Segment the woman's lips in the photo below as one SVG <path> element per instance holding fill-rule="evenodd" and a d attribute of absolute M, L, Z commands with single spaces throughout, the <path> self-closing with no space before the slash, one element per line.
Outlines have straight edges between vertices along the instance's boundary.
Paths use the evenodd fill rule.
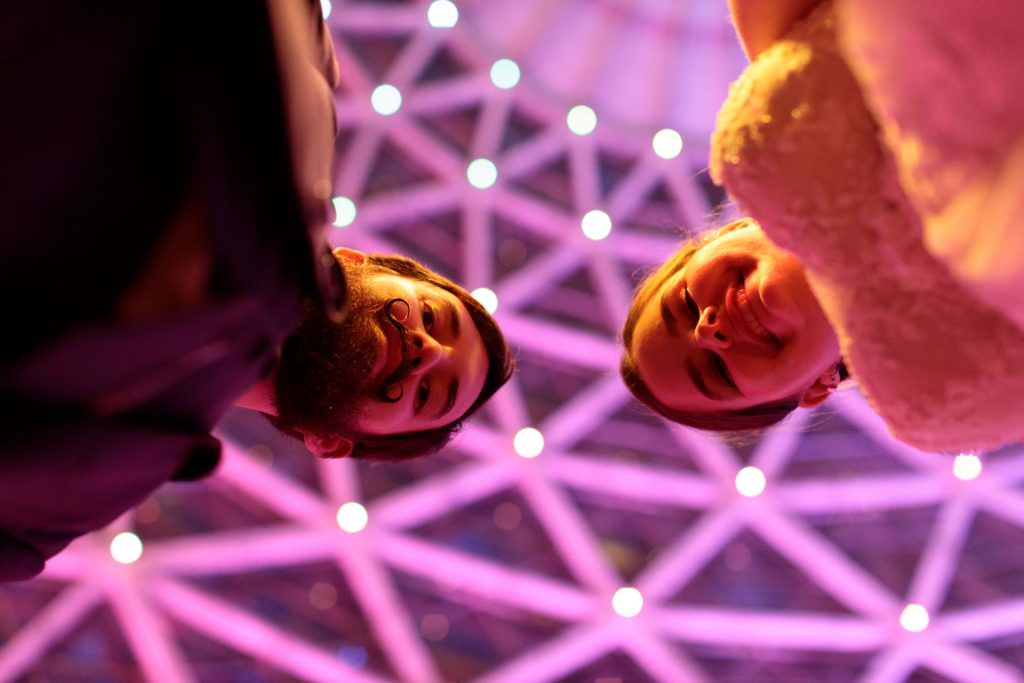
<path fill-rule="evenodd" d="M 786 335 L 786 328 L 781 319 L 776 316 L 774 312 L 767 307 L 761 288 L 747 281 L 742 285 L 747 295 L 747 300 L 756 319 L 776 340 L 783 340 Z"/>
<path fill-rule="evenodd" d="M 763 325 L 750 302 L 742 282 L 731 286 L 727 293 L 727 309 L 735 330 L 739 332 L 741 338 L 751 346 L 774 352 L 779 346 L 779 340 Z"/>
<path fill-rule="evenodd" d="M 752 333 L 765 340 L 771 342 L 775 341 L 774 335 L 760 322 L 746 292 L 745 288 L 742 288 L 737 291 L 737 296 L 738 308 L 742 318 Z"/>

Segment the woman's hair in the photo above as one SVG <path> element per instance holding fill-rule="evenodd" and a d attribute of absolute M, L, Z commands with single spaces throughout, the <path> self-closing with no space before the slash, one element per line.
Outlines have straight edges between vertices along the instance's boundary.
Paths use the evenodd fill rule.
<path fill-rule="evenodd" d="M 622 332 L 624 351 L 620 364 L 620 374 L 625 384 L 635 398 L 662 416 L 674 422 L 703 430 L 729 432 L 761 430 L 777 423 L 799 406 L 799 397 L 772 402 L 734 411 L 695 412 L 675 410 L 658 400 L 641 377 L 632 353 L 632 342 L 635 326 L 646 304 L 667 279 L 684 267 L 698 250 L 720 236 L 734 230 L 756 224 L 751 218 L 741 218 L 720 228 L 684 242 L 674 254 L 645 278 L 637 287 Z"/>

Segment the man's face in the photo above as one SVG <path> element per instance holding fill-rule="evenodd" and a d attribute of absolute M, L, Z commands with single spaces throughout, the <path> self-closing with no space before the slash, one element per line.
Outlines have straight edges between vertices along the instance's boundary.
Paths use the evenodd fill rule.
<path fill-rule="evenodd" d="M 456 422 L 471 407 L 483 389 L 489 362 L 484 344 L 469 312 L 456 295 L 431 283 L 346 263 L 351 305 L 349 316 L 342 324 L 333 324 L 312 306 L 308 306 L 302 323 L 285 344 L 276 380 L 277 405 L 284 426 L 298 426 L 324 433 L 389 435 L 435 429 Z"/>

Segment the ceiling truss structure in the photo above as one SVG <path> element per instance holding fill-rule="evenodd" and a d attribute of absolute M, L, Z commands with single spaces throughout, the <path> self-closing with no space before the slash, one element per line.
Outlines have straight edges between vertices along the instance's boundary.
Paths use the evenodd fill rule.
<path fill-rule="evenodd" d="M 986 457 L 982 476 L 967 482 L 954 477 L 949 456 L 920 453 L 893 441 L 854 389 L 840 392 L 823 412 L 800 411 L 754 443 L 736 446 L 644 415 L 619 382 L 617 334 L 640 269 L 656 263 L 678 246 L 680 232 L 722 217 L 703 174 L 710 123 L 681 119 L 666 95 L 637 96 L 636 116 L 602 117 L 593 135 L 575 136 L 565 125 L 566 110 L 589 95 L 600 117 L 602 45 L 638 31 L 677 36 L 663 26 L 727 26 L 709 3 L 613 2 L 460 2 L 462 15 L 455 29 L 431 28 L 424 3 L 334 3 L 330 16 L 344 83 L 336 104 L 343 129 L 334 191 L 358 206 L 353 224 L 332 230 L 335 243 L 416 256 L 469 286 L 492 288 L 499 298 L 497 317 L 519 355 L 521 370 L 479 419 L 473 418 L 438 465 L 396 465 L 386 486 L 377 467 L 355 462 L 315 462 L 237 414 L 223 425 L 224 463 L 213 479 L 190 498 L 183 520 L 226 497 L 262 511 L 261 523 L 180 522 L 190 532 L 148 536 L 142 507 L 51 560 L 43 579 L 0 591 L 0 680 L 94 680 L 55 674 L 54 651 L 78 634 L 98 608 L 108 608 L 132 661 L 130 679 L 169 683 L 203 680 L 286 680 L 365 683 L 544 683 L 558 681 L 710 683 L 955 681 L 959 683 L 1021 683 L 1024 655 L 1007 644 L 1024 642 L 1024 581 L 975 586 L 970 598 L 951 602 L 970 560 L 1004 575 L 1024 573 L 1024 565 L 973 557 L 981 516 L 1016 530 L 1024 526 L 1024 450 L 1014 447 Z M 287 604 L 275 615 L 260 594 L 217 590 L 255 574 L 345 586 L 365 630 L 309 637 L 297 632 Z M 456 628 L 453 606 L 494 615 L 531 615 L 537 631 L 528 648 L 480 657 L 451 654 L 472 640 Z M 536 520 L 535 536 L 518 544 L 519 525 L 500 523 L 484 536 L 490 544 L 515 546 L 508 556 L 474 547 L 466 525 L 480 523 L 467 512 L 514 492 L 516 513 Z M 642 536 L 653 517 L 685 511 L 690 521 L 664 532 L 650 552 L 627 567 L 599 523 L 598 509 L 611 510 L 619 536 Z M 740 603 L 720 600 L 711 585 L 741 593 L 761 559 L 742 538 L 754 538 L 801 578 Z M 851 547 L 821 525 L 930 509 L 929 523 L 886 530 Z M 214 678 L 200 670 L 182 631 L 218 644 L 261 677 Z M 553 34 L 574 36 L 576 71 L 563 78 L 580 91 L 556 93 L 530 66 L 558 56 Z M 449 602 L 441 633 L 413 613 L 409 579 Z M 487 74 L 495 58 L 512 56 L 523 64 L 523 81 L 510 90 L 493 87 Z M 666 161 L 651 151 L 651 134 L 673 124 L 687 141 L 682 156 Z M 112 561 L 108 546 L 117 533 L 138 532 L 146 549 L 132 565 Z M 370 107 L 370 92 L 383 81 L 403 92 L 402 109 L 384 118 Z M 615 226 L 607 240 L 591 241 L 580 230 L 580 216 L 597 207 L 607 212 Z M 364 503 L 370 521 L 356 534 L 338 530 L 337 509 L 350 500 Z M 466 164 L 477 157 L 495 160 L 499 180 L 483 191 L 467 182 Z M 512 438 L 528 425 L 543 432 L 544 450 L 536 459 L 517 456 Z M 737 471 L 757 466 L 768 479 L 764 494 L 746 498 L 735 489 Z M 645 601 L 639 615 L 623 618 L 611 607 L 618 588 L 637 587 Z M 929 628 L 915 634 L 900 627 L 901 612 L 912 602 L 931 614 Z M 832 673 L 798 673 L 808 652 Z M 182 495 L 172 486 L 159 495 L 166 516 Z M 377 659 L 356 656 L 338 643 L 360 641 Z M 495 46 L 486 26 L 506 23 L 506 42 Z M 442 52 L 450 62 L 440 77 L 424 79 Z M 649 92 L 661 91 L 675 69 L 665 64 Z M 715 562 L 723 555 L 740 569 L 729 580 Z M 905 573 L 901 591 L 885 572 L 897 563 Z M 731 52 L 700 70 L 726 72 Z M 883 551 L 896 546 L 913 560 L 890 560 Z M 573 33 L 560 22 L 583 23 L 589 33 Z M 809 461 L 820 469 L 794 476 Z M 528 133 L 511 135 L 526 120 Z"/>

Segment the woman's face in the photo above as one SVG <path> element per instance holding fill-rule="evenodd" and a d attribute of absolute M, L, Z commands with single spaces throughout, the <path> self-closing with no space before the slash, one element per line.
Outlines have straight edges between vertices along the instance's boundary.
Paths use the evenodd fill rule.
<path fill-rule="evenodd" d="M 667 274 L 644 304 L 634 328 L 631 351 L 640 376 L 658 400 L 674 410 L 693 412 L 714 412 L 738 410 L 769 402 L 802 397 L 839 358 L 838 340 L 804 277 L 803 267 L 796 258 L 773 245 L 755 224 L 725 233 L 699 249 L 683 267 Z"/>

